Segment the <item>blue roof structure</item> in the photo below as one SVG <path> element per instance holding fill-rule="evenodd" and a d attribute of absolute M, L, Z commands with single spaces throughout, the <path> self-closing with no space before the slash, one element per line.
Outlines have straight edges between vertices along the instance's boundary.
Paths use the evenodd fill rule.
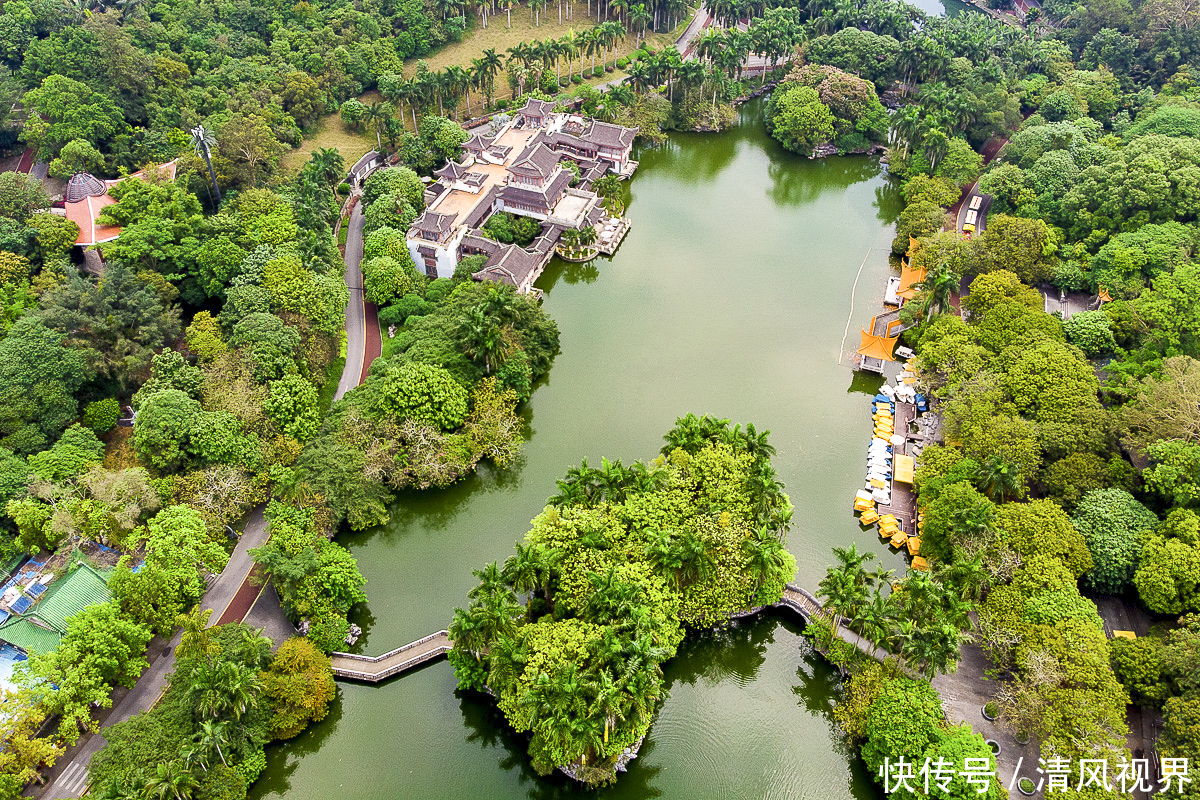
<path fill-rule="evenodd" d="M 23 595 L 10 604 L 10 609 L 13 613 L 22 614 L 32 606 L 33 602 L 30 598 Z"/>

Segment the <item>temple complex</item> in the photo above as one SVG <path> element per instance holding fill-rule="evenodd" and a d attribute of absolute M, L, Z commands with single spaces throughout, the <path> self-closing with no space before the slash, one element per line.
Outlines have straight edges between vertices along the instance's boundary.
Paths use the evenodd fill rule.
<path fill-rule="evenodd" d="M 432 278 L 451 277 L 462 257 L 481 253 L 489 258 L 473 278 L 508 283 L 527 293 L 552 256 L 561 231 L 594 226 L 606 217 L 597 194 L 590 189 L 593 182 L 610 173 L 628 179 L 639 165 L 630 158 L 636 130 L 568 113 L 554 113 L 554 103 L 531 99 L 491 136 L 475 133 L 464 143 L 461 161 L 451 161 L 435 173 L 438 179 L 425 190 L 426 210 L 412 223 L 407 234 L 408 249 L 418 270 Z M 487 238 L 480 230 L 492 215 L 501 211 L 541 221 L 541 233 L 527 248 Z"/>

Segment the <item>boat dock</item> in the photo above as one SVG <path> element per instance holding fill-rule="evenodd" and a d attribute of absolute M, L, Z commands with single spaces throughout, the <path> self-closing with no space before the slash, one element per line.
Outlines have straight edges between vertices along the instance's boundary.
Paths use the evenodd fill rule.
<path fill-rule="evenodd" d="M 916 523 L 917 516 L 916 503 L 916 496 L 912 489 L 911 484 L 896 480 L 894 474 L 891 483 L 891 503 L 877 507 L 879 515 L 891 514 L 896 518 L 902 531 L 911 536 L 917 534 Z M 894 456 L 913 455 L 913 446 L 916 440 L 910 429 L 918 414 L 915 404 L 896 401 L 896 430 L 904 439 L 904 443 L 894 448 L 893 452 Z"/>

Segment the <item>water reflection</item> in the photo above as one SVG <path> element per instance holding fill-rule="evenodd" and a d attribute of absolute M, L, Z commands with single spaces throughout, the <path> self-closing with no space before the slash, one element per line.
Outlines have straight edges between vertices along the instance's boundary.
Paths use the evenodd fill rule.
<path fill-rule="evenodd" d="M 852 371 L 850 383 L 846 393 L 855 393 L 873 396 L 878 393 L 884 382 L 883 376 L 861 371 Z"/>
<path fill-rule="evenodd" d="M 904 207 L 902 184 L 899 180 L 889 179 L 876 187 L 875 192 L 876 202 L 875 202 L 877 218 L 886 225 L 894 225 Z"/>
<path fill-rule="evenodd" d="M 850 156 L 812 160 L 804 159 L 797 164 L 803 157 L 784 152 L 770 162 L 767 169 L 771 182 L 766 195 L 777 204 L 787 206 L 799 206 L 813 203 L 825 192 L 839 191 L 875 176 L 879 172 L 878 159 L 866 156 Z"/>
<path fill-rule="evenodd" d="M 601 256 L 584 263 L 568 262 L 556 257 L 554 257 L 537 283 L 545 292 L 552 292 L 554 287 L 561 281 L 566 284 L 590 284 L 599 279 L 601 268 L 611 264 L 613 258 Z"/>
<path fill-rule="evenodd" d="M 699 185 L 711 182 L 732 164 L 738 152 L 739 142 L 745 138 L 742 131 L 754 124 L 744 117 L 743 123 L 731 135 L 723 135 L 716 141 L 710 134 L 694 133 L 673 134 L 667 143 L 651 147 L 640 147 L 636 155 L 641 165 L 639 175 L 660 170 L 670 170 L 673 182 L 681 182 L 690 185 Z M 639 191 L 636 177 L 630 188 L 631 201 L 636 201 Z M 695 139 L 705 139 L 705 147 L 694 146 Z"/>

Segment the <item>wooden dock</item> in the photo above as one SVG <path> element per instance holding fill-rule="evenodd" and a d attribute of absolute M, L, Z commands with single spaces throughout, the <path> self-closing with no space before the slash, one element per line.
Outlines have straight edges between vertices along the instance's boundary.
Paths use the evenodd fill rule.
<path fill-rule="evenodd" d="M 917 534 L 916 525 L 916 496 L 910 485 L 898 482 L 893 479 L 891 483 L 891 504 L 881 505 L 876 509 L 880 515 L 892 514 L 897 519 L 903 532 L 911 536 Z M 911 455 L 911 445 L 918 440 L 917 436 L 909 432 L 909 428 L 917 416 L 916 405 L 897 401 L 895 416 L 895 431 L 905 437 L 905 444 L 893 449 L 893 455 Z"/>
<path fill-rule="evenodd" d="M 331 653 L 333 674 L 338 678 L 376 683 L 444 656 L 453 646 L 446 630 L 441 630 L 378 656 L 371 657 L 339 652 Z"/>

